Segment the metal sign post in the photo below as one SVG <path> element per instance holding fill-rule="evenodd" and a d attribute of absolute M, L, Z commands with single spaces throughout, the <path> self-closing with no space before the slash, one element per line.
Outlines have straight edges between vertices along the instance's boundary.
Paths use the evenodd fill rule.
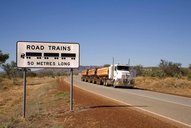
<path fill-rule="evenodd" d="M 73 69 L 71 67 L 70 76 L 70 111 L 73 111 Z"/>
<path fill-rule="evenodd" d="M 26 107 L 26 68 L 23 68 L 23 90 L 24 88 L 23 93 L 23 116 L 25 119 Z"/>

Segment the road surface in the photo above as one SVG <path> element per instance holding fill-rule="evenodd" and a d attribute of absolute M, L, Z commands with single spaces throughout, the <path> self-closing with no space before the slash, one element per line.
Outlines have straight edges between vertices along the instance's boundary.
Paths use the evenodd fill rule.
<path fill-rule="evenodd" d="M 80 88 L 85 90 L 105 97 L 116 101 L 127 105 L 130 105 L 137 108 L 138 109 L 164 118 L 175 122 L 180 124 L 183 126 L 187 127 L 191 127 L 191 98 L 184 97 L 167 94 L 160 93 L 136 89 L 130 89 L 107 87 L 89 83 L 83 82 L 81 82 L 80 77 L 75 76 L 74 79 L 74 85 Z"/>

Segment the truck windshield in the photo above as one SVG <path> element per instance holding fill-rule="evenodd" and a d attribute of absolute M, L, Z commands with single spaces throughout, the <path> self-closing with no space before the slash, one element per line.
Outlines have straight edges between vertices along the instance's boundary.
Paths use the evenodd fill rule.
<path fill-rule="evenodd" d="M 117 66 L 117 70 L 129 71 L 129 66 Z"/>

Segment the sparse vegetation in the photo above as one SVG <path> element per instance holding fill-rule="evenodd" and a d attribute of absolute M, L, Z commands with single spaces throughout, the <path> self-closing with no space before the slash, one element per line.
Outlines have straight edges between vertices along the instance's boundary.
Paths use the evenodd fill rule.
<path fill-rule="evenodd" d="M 12 117 L 9 121 L 0 123 L 0 128 L 14 128 L 15 125 L 18 121 L 14 118 Z"/>
<path fill-rule="evenodd" d="M 9 65 L 9 63 L 6 64 L 2 64 L 2 68 L 5 72 L 8 78 L 11 79 L 16 79 L 17 73 L 16 62 L 12 61 Z"/>
<path fill-rule="evenodd" d="M 9 57 L 9 54 L 6 54 L 2 53 L 1 49 L 0 51 L 0 65 L 1 65 L 6 62 L 6 61 Z"/>
<path fill-rule="evenodd" d="M 188 81 L 186 77 L 179 78 L 171 77 L 167 77 L 160 79 L 162 78 L 154 77 L 146 77 L 140 76 L 142 77 L 136 77 L 135 80 L 135 86 L 139 88 L 146 89 L 159 92 L 168 93 L 179 95 L 191 97 L 191 81 Z"/>
<path fill-rule="evenodd" d="M 170 61 L 162 60 L 161 61 L 158 67 L 149 67 L 145 68 L 139 65 L 133 68 L 137 70 L 137 76 L 139 76 L 135 78 L 135 83 L 136 87 L 140 88 L 145 89 L 162 92 L 166 93 L 170 93 L 184 96 L 188 96 L 191 97 L 191 69 L 190 71 L 191 66 L 190 64 L 188 68 L 182 68 L 180 63 L 175 63 Z"/>
<path fill-rule="evenodd" d="M 191 64 L 189 64 L 188 68 L 191 72 Z"/>
<path fill-rule="evenodd" d="M 170 61 L 162 60 L 161 61 L 158 67 L 146 67 L 146 68 L 141 65 L 140 65 L 135 66 L 132 68 L 136 70 L 136 74 L 137 76 L 154 77 L 162 78 L 169 77 L 182 78 L 180 77 L 188 76 L 189 72 L 189 68 L 182 68 L 180 63 L 175 63 Z"/>
<path fill-rule="evenodd" d="M 165 74 L 162 70 L 153 68 L 150 70 L 144 70 L 143 72 L 143 76 L 148 77 L 157 77 L 161 78 L 165 77 Z"/>
<path fill-rule="evenodd" d="M 110 65 L 111 64 L 106 64 L 102 67 L 109 67 Z"/>
<path fill-rule="evenodd" d="M 191 72 L 189 72 L 187 76 L 187 79 L 191 81 Z"/>
<path fill-rule="evenodd" d="M 67 98 L 69 97 L 69 93 L 64 91 L 59 90 L 57 80 L 57 78 L 47 77 L 40 78 L 34 77 L 27 77 L 27 112 L 26 119 L 22 119 L 22 110 L 21 106 L 22 102 L 22 86 L 10 86 L 12 81 L 6 78 L 6 81 L 3 80 L 3 84 L 5 82 L 10 82 L 6 85 L 8 89 L 4 90 L 3 91 L 0 87 L 0 128 L 18 128 L 22 127 L 23 128 L 44 127 L 52 127 L 56 128 L 57 127 L 61 128 L 64 127 L 63 123 L 59 123 L 58 117 L 61 118 L 66 110 L 66 108 L 68 112 L 68 107 Z M 22 80 L 18 78 L 18 81 L 20 81 L 20 85 L 22 85 Z M 62 114 L 59 113 L 62 112 Z"/>
<path fill-rule="evenodd" d="M 182 76 L 181 69 L 181 64 L 179 63 L 174 63 L 170 61 L 162 60 L 161 61 L 159 65 L 159 68 L 164 72 L 165 76 L 175 77 L 179 77 L 178 78 Z"/>
<path fill-rule="evenodd" d="M 138 66 L 134 66 L 133 69 L 136 70 L 136 75 L 138 76 L 142 76 L 143 74 L 143 66 L 141 65 L 136 65 Z"/>
<path fill-rule="evenodd" d="M 56 98 L 65 100 L 68 104 L 69 102 L 69 92 L 58 92 L 55 96 Z"/>

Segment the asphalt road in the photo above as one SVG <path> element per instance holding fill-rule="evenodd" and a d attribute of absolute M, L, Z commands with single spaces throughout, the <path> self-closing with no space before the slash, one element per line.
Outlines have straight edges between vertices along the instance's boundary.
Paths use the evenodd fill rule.
<path fill-rule="evenodd" d="M 74 77 L 74 85 L 80 88 L 85 90 L 105 97 L 119 102 L 127 105 L 131 105 L 131 106 L 136 108 L 150 113 L 178 123 L 186 127 L 191 127 L 191 98 L 184 97 L 166 94 L 149 91 L 142 90 L 136 89 L 119 88 L 107 87 L 89 83 L 83 82 L 81 82 L 80 77 Z"/>

